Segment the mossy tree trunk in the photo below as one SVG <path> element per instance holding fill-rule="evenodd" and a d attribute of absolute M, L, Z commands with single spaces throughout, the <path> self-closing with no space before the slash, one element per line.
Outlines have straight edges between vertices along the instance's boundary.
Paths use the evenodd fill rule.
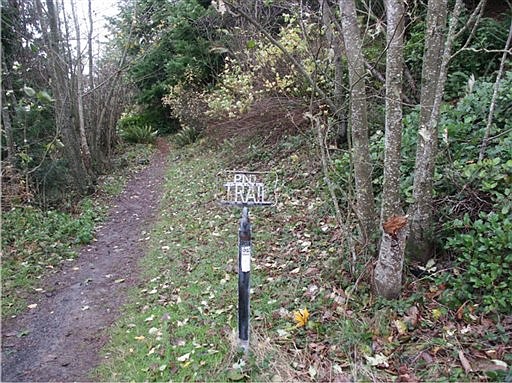
<path fill-rule="evenodd" d="M 386 0 L 387 37 L 386 72 L 385 129 L 385 142 L 384 173 L 381 212 L 381 220 L 382 234 L 379 255 L 374 274 L 374 285 L 378 294 L 389 299 L 397 297 L 401 291 L 405 245 L 407 234 L 407 224 L 399 229 L 397 233 L 389 233 L 384 230 L 384 224 L 395 216 L 399 216 L 403 214 L 400 195 L 400 168 L 402 129 L 402 77 L 404 66 L 403 52 L 404 24 L 404 7 L 403 0 Z"/>
<path fill-rule="evenodd" d="M 413 194 L 414 202 L 409 211 L 410 229 L 410 234 L 407 241 L 407 252 L 414 259 L 424 263 L 433 256 L 433 185 L 438 136 L 438 128 L 441 106 L 453 42 L 456 35 L 456 28 L 462 7 L 462 0 L 456 0 L 451 16 L 448 33 L 446 31 L 447 9 L 447 0 L 430 0 L 428 4 L 427 19 L 427 29 L 425 35 L 425 49 L 423 59 L 421 94 L 420 103 L 421 107 L 414 175 Z"/>
<path fill-rule="evenodd" d="M 362 41 L 358 24 L 354 0 L 340 0 L 339 4 L 341 15 L 341 24 L 348 66 L 350 91 L 350 111 L 349 124 L 352 147 L 352 154 L 354 170 L 356 201 L 356 208 L 360 224 L 363 242 L 368 243 L 376 227 L 376 215 L 372 179 L 372 167 L 369 146 L 365 75 L 366 71 L 362 50 Z"/>

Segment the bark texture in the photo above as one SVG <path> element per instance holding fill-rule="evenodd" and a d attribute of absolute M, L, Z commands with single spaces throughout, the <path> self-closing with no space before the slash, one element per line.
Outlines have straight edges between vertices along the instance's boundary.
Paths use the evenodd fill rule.
<path fill-rule="evenodd" d="M 354 174 L 356 191 L 356 207 L 364 242 L 368 243 L 375 228 L 376 217 L 372 181 L 372 167 L 369 149 L 368 128 L 366 95 L 365 66 L 362 51 L 362 41 L 357 21 L 355 4 L 353 0 L 340 0 L 339 5 L 341 13 L 341 21 L 349 72 L 350 94 L 350 126 L 353 151 Z"/>
<path fill-rule="evenodd" d="M 402 215 L 400 192 L 400 169 L 402 126 L 402 84 L 403 62 L 404 8 L 403 0 L 386 0 L 387 36 L 386 77 L 385 140 L 384 174 L 381 213 L 381 227 L 392 217 Z M 398 235 L 392 236 L 383 230 L 379 255 L 374 274 L 374 283 L 377 293 L 389 299 L 397 298 L 401 290 L 405 245 L 407 234 L 407 227 L 403 227 Z"/>
<path fill-rule="evenodd" d="M 400 293 L 402 285 L 402 278 L 404 254 L 407 234 L 407 217 L 393 216 L 388 222 L 395 220 L 404 225 L 399 227 L 395 230 L 387 231 L 384 228 L 380 248 L 379 258 L 374 271 L 374 286 L 377 294 L 387 299 L 393 299 L 398 297 Z"/>
<path fill-rule="evenodd" d="M 332 60 L 334 67 L 334 85 L 333 102 L 336 108 L 332 111 L 336 119 L 335 125 L 335 130 L 337 139 L 337 143 L 340 147 L 346 144 L 348 139 L 347 132 L 345 109 L 345 99 L 343 83 L 343 77 L 344 67 L 342 61 L 343 53 L 343 42 L 341 34 L 341 29 L 332 28 L 336 21 L 328 3 L 326 0 L 319 0 L 319 4 L 321 9 L 322 21 L 326 31 L 325 36 L 329 45 L 332 50 Z"/>
<path fill-rule="evenodd" d="M 81 39 L 80 26 L 76 12 L 75 6 L 75 2 L 71 0 L 71 6 L 77 39 L 76 41 L 77 51 L 76 79 L 77 91 L 76 97 L 78 117 L 79 133 L 80 138 L 81 152 L 84 164 L 89 174 L 91 174 L 92 161 L 86 134 L 83 99 L 83 79 L 82 64 Z"/>
<path fill-rule="evenodd" d="M 434 104 L 439 91 L 438 86 L 444 51 L 445 33 L 447 14 L 447 0 L 430 0 L 428 4 L 427 19 L 427 28 L 425 34 L 425 49 L 423 59 L 420 105 L 421 105 L 414 178 L 413 193 L 414 203 L 410 210 L 410 233 L 407 244 L 407 251 L 413 258 L 423 262 L 428 260 L 431 256 L 433 251 L 432 232 L 432 202 L 434 169 L 437 144 L 437 120 L 434 115 Z"/>

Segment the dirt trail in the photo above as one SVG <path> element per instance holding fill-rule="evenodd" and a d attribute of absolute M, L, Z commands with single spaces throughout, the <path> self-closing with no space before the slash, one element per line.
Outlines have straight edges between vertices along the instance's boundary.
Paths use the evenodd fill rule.
<path fill-rule="evenodd" d="M 1 381 L 28 381 L 32 382 L 53 381 L 87 381 L 89 372 L 101 361 L 98 352 L 107 340 L 106 330 L 118 316 L 118 309 L 123 302 L 127 288 L 137 282 L 137 262 L 144 254 L 144 244 L 141 232 L 150 228 L 149 224 L 155 216 L 162 192 L 168 146 L 161 140 L 158 146 L 160 150 L 153 158 L 149 166 L 134 176 L 127 184 L 122 194 L 114 201 L 108 217 L 96 235 L 96 241 L 80 250 L 79 258 L 48 278 L 44 283 L 45 292 L 34 298 L 37 307 L 26 312 L 16 318 L 7 320 L 2 325 L 2 363 Z"/>

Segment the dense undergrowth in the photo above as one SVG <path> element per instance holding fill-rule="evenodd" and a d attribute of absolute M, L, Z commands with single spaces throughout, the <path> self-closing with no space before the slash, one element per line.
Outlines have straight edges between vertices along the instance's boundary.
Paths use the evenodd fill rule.
<path fill-rule="evenodd" d="M 39 282 L 43 276 L 50 272 L 57 272 L 61 263 L 72 262 L 76 257 L 79 246 L 90 242 L 94 237 L 95 227 L 104 217 L 110 199 L 121 192 L 128 176 L 142 166 L 147 163 L 152 150 L 146 146 L 139 145 L 130 147 L 123 146 L 114 160 L 114 172 L 99 179 L 99 186 L 95 195 L 81 200 L 77 205 L 61 211 L 56 209 L 44 210 L 35 205 L 26 204 L 14 205 L 9 210 L 2 213 L 2 315 L 5 319 L 26 309 L 28 300 L 39 287 Z"/>

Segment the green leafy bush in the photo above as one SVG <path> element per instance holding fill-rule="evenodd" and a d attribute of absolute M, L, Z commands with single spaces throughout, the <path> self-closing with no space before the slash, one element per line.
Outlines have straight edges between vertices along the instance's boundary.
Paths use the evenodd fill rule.
<path fill-rule="evenodd" d="M 445 98 L 449 99 L 464 96 L 464 90 L 469 79 L 473 75 L 477 78 L 484 76 L 488 76 L 498 69 L 501 52 L 506 43 L 510 22 L 510 17 L 505 17 L 501 20 L 496 20 L 492 18 L 482 18 L 479 23 L 468 47 L 455 56 L 450 66 L 451 67 L 446 86 Z M 455 52 L 463 46 L 469 37 L 470 29 L 460 36 L 455 45 Z"/>
<path fill-rule="evenodd" d="M 200 134 L 200 132 L 198 128 L 189 126 L 185 126 L 183 129 L 174 136 L 175 142 L 178 147 L 183 147 L 193 143 L 199 138 Z"/>
<path fill-rule="evenodd" d="M 464 216 L 444 223 L 445 250 L 455 258 L 455 272 L 440 278 L 449 285 L 448 293 L 444 295 L 445 302 L 454 305 L 460 305 L 466 302 L 479 305 L 479 310 L 486 312 L 495 311 L 507 313 L 512 309 L 512 220 L 512 188 L 510 187 L 512 178 L 512 160 L 504 161 L 496 157 L 471 164 L 463 164 L 456 162 L 454 166 L 459 168 L 459 172 L 451 175 L 453 182 L 460 185 L 458 194 L 451 198 L 450 217 Z"/>
<path fill-rule="evenodd" d="M 447 304 L 460 305 L 467 301 L 478 305 L 480 311 L 488 312 L 492 311 L 509 312 L 512 308 L 512 272 L 509 265 L 512 260 L 512 188 L 512 124 L 509 116 L 512 105 L 512 96 L 509 91 L 512 85 L 512 72 L 507 72 L 501 82 L 490 132 L 491 139 L 485 153 L 487 158 L 478 162 L 479 152 L 485 132 L 490 102 L 493 91 L 493 82 L 487 79 L 473 80 L 467 84 L 465 96 L 454 106 L 445 106 L 440 126 L 441 153 L 438 160 L 441 177 L 436 178 L 436 194 L 438 202 L 436 213 L 439 220 L 438 237 L 443 239 L 440 245 L 454 261 L 454 272 L 439 278 L 438 283 L 446 282 L 449 287 L 443 298 Z"/>
<path fill-rule="evenodd" d="M 490 75 L 498 68 L 501 51 L 506 43 L 510 21 L 510 17 L 503 17 L 500 21 L 492 18 L 482 18 L 475 30 L 469 45 L 459 52 L 468 39 L 471 32 L 471 28 L 461 35 L 455 42 L 454 51 L 458 53 L 451 61 L 444 95 L 446 99 L 452 99 L 464 96 L 465 87 L 472 75 L 477 78 Z M 427 15 L 423 12 L 410 26 L 408 32 L 408 38 L 405 43 L 404 54 L 405 61 L 414 78 L 420 83 L 424 46 L 424 37 L 426 25 L 424 19 Z M 467 13 L 461 22 L 466 22 L 468 18 Z"/>
<path fill-rule="evenodd" d="M 467 213 L 462 220 L 456 220 L 452 226 L 460 232 L 447 240 L 446 248 L 458 254 L 457 261 L 458 265 L 457 274 L 453 274 L 448 280 L 451 287 L 449 294 L 444 295 L 445 301 L 459 305 L 467 301 L 474 303 L 480 303 L 480 309 L 486 312 L 497 310 L 508 314 L 512 309 L 512 267 L 512 222 L 508 213 L 510 209 L 510 204 L 500 212 L 480 213 L 479 218 L 472 221 Z M 503 214 L 504 210 L 508 214 Z"/>
<path fill-rule="evenodd" d="M 119 121 L 117 125 L 118 127 L 120 136 L 125 140 L 132 143 L 152 143 L 155 141 L 158 131 L 153 129 L 151 125 L 147 123 L 143 115 L 130 115 L 132 114 L 123 116 Z"/>

